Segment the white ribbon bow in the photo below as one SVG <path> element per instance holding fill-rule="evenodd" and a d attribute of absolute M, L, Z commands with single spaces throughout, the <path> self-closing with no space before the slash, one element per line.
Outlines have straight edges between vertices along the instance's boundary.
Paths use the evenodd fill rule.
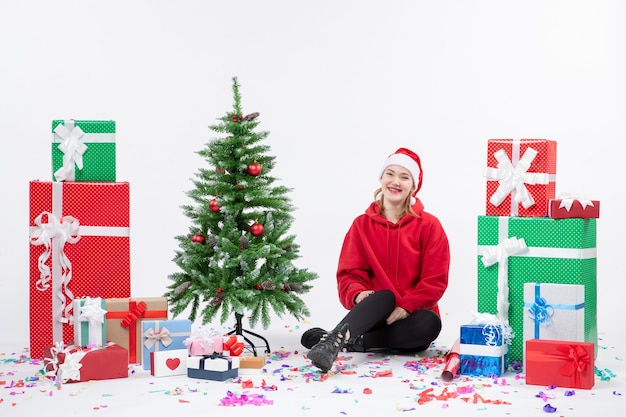
<path fill-rule="evenodd" d="M 65 125 L 60 124 L 54 129 L 54 133 L 62 139 L 57 148 L 63 153 L 63 166 L 57 170 L 54 174 L 57 181 L 72 181 L 75 177 L 74 165 L 82 170 L 83 166 L 83 155 L 86 151 L 87 147 L 82 140 L 84 133 L 82 129 L 78 126 L 74 126 L 73 121 L 66 121 Z"/>
<path fill-rule="evenodd" d="M 487 313 L 473 313 L 474 317 L 471 324 L 483 325 L 483 330 L 482 332 L 485 337 L 486 346 L 496 346 L 500 335 L 502 339 L 502 344 L 511 344 L 514 335 L 511 327 L 508 323 L 501 320 L 498 316 Z"/>
<path fill-rule="evenodd" d="M 80 381 L 80 369 L 83 365 L 79 361 L 88 353 L 74 346 L 69 346 L 68 348 L 64 348 L 63 342 L 57 342 L 54 347 L 51 348 L 51 358 L 45 358 L 44 361 L 47 370 L 46 375 L 51 376 L 55 375 L 61 383 L 65 383 L 71 380 Z M 59 363 L 58 355 L 62 353 L 64 354 L 63 363 Z"/>
<path fill-rule="evenodd" d="M 44 245 L 45 249 L 38 259 L 38 268 L 40 272 L 40 277 L 36 284 L 36 288 L 40 291 L 44 291 L 50 288 L 50 283 L 52 276 L 50 269 L 46 264 L 52 253 L 52 246 L 53 238 L 57 239 L 58 245 L 58 257 L 61 270 L 61 279 L 62 285 L 56 295 L 62 302 L 61 310 L 57 312 L 57 320 L 66 323 L 70 321 L 69 314 L 72 307 L 71 303 L 74 297 L 68 286 L 72 276 L 72 268 L 70 260 L 64 252 L 64 247 L 65 243 L 76 243 L 80 238 L 79 229 L 80 225 L 78 220 L 71 216 L 64 216 L 60 221 L 54 214 L 47 212 L 43 212 L 34 219 L 36 227 L 32 232 L 30 236 L 30 243 L 34 245 Z M 66 304 L 66 296 L 70 299 L 70 303 Z M 47 222 L 43 223 L 45 215 Z"/>
<path fill-rule="evenodd" d="M 531 173 L 527 172 L 532 162 L 538 153 L 535 149 L 528 147 L 519 161 L 514 167 L 503 148 L 493 154 L 498 162 L 497 168 L 486 167 L 484 171 L 484 175 L 488 180 L 499 180 L 499 186 L 489 200 L 491 204 L 498 206 L 502 203 L 509 193 L 512 193 L 512 200 L 516 203 L 521 203 L 523 207 L 527 209 L 536 203 L 528 191 L 525 185 L 545 184 L 549 184 L 549 174 L 545 173 Z"/>
<path fill-rule="evenodd" d="M 565 208 L 568 212 L 570 211 L 574 201 L 577 200 L 581 203 L 583 210 L 588 206 L 594 207 L 593 202 L 585 197 L 572 193 L 563 193 L 560 195 L 561 201 L 558 208 Z"/>
<path fill-rule="evenodd" d="M 88 322 L 89 330 L 89 344 L 100 344 L 106 342 L 99 337 L 102 332 L 100 331 L 104 322 L 107 311 L 101 307 L 101 299 L 88 297 L 84 300 L 84 304 L 80 306 L 78 320 L 82 322 L 84 321 Z"/>
<path fill-rule="evenodd" d="M 79 321 L 88 321 L 90 325 L 95 324 L 103 324 L 105 315 L 106 315 L 107 311 L 101 308 L 101 301 L 98 299 L 93 299 L 88 297 L 84 300 L 84 304 L 80 308 Z"/>
<path fill-rule="evenodd" d="M 522 252 L 528 250 L 525 240 L 521 238 L 512 237 L 507 239 L 495 246 L 485 249 L 481 260 L 484 266 L 488 267 L 498 262 L 498 290 L 497 313 L 497 318 L 503 323 L 508 323 L 508 311 L 509 307 L 508 294 L 508 257 Z"/>

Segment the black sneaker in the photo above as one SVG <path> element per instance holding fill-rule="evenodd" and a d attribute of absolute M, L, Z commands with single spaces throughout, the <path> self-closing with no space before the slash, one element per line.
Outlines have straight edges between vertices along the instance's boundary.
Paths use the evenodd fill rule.
<path fill-rule="evenodd" d="M 349 334 L 348 324 L 344 323 L 322 337 L 318 343 L 312 347 L 307 356 L 311 360 L 313 365 L 325 373 L 329 371 L 338 355 L 339 352 L 343 349 L 346 344 Z"/>
<path fill-rule="evenodd" d="M 305 348 L 310 349 L 319 342 L 322 337 L 328 332 L 323 329 L 318 327 L 314 327 L 304 332 L 301 338 L 301 343 Z"/>

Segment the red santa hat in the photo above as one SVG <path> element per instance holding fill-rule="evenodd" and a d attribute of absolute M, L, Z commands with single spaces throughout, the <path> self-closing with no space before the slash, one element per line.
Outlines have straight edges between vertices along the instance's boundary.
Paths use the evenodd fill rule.
<path fill-rule="evenodd" d="M 393 165 L 401 166 L 409 171 L 412 176 L 415 189 L 411 201 L 411 205 L 415 204 L 415 196 L 422 186 L 422 175 L 421 162 L 419 156 L 412 151 L 406 148 L 399 148 L 386 159 L 380 171 L 379 178 L 383 175 L 384 171 L 388 166 Z"/>

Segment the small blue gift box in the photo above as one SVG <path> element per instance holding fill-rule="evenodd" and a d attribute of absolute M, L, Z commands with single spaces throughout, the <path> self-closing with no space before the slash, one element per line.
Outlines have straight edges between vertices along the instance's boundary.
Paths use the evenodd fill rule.
<path fill-rule="evenodd" d="M 144 320 L 142 323 L 142 345 L 143 350 L 142 361 L 143 369 L 150 370 L 150 353 L 168 350 L 186 349 L 184 342 L 191 334 L 191 321 L 187 319 L 182 319 L 178 320 Z"/>
<path fill-rule="evenodd" d="M 460 326 L 460 363 L 459 372 L 461 375 L 482 376 L 501 376 L 506 370 L 508 366 L 508 344 L 504 343 L 503 334 L 502 329 L 500 325 L 487 324 L 469 324 Z"/>
<path fill-rule="evenodd" d="M 238 377 L 239 361 L 239 357 L 226 356 L 215 353 L 210 355 L 194 356 L 187 357 L 187 375 L 191 378 L 195 378 L 219 381 L 225 381 L 225 380 Z"/>

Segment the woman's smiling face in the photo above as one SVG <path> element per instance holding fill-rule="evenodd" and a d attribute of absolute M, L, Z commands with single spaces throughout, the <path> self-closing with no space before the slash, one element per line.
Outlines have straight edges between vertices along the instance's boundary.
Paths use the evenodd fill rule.
<path fill-rule="evenodd" d="M 402 204 L 408 197 L 414 189 L 414 183 L 411 173 L 405 168 L 398 165 L 391 165 L 386 167 L 380 179 L 380 182 L 385 200 L 386 203 L 397 204 Z"/>

